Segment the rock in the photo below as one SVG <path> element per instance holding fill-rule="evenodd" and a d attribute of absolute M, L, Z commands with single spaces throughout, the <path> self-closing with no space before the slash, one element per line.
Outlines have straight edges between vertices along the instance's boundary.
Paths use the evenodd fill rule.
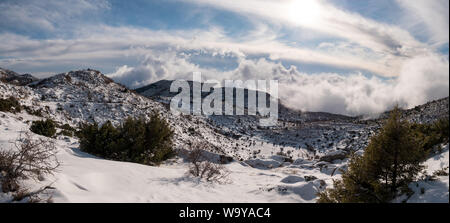
<path fill-rule="evenodd" d="M 284 155 L 274 155 L 269 158 L 279 162 L 284 163 L 289 162 L 287 163 L 292 163 L 295 161 L 291 158 L 293 157 L 289 157 Z"/>
<path fill-rule="evenodd" d="M 290 157 L 284 157 L 284 162 L 287 163 L 292 163 L 295 161 Z"/>
<path fill-rule="evenodd" d="M 323 180 L 319 180 L 320 186 L 324 187 L 326 184 L 327 183 Z"/>
<path fill-rule="evenodd" d="M 335 160 L 341 160 L 346 158 L 347 156 L 347 152 L 343 151 L 344 150 L 341 150 L 337 151 L 331 152 L 319 158 L 320 161 L 330 162 L 330 163 L 334 161 Z"/>
<path fill-rule="evenodd" d="M 288 176 L 281 180 L 282 183 L 290 184 L 294 184 L 295 183 L 304 181 L 304 179 L 300 177 L 296 176 Z"/>
<path fill-rule="evenodd" d="M 304 176 L 304 178 L 306 182 L 313 181 L 317 179 L 317 177 L 310 175 L 312 176 Z"/>
<path fill-rule="evenodd" d="M 300 165 L 306 162 L 304 159 L 300 158 L 298 159 L 297 159 L 292 163 L 295 165 Z"/>
<path fill-rule="evenodd" d="M 281 166 L 281 163 L 274 160 L 262 159 L 253 159 L 251 160 L 246 160 L 245 163 L 246 163 L 250 166 L 254 168 L 261 169 L 268 169 L 277 168 Z"/>
<path fill-rule="evenodd" d="M 327 167 L 327 165 L 330 163 L 325 161 L 321 161 L 316 163 L 315 162 L 315 166 L 320 168 Z"/>
<path fill-rule="evenodd" d="M 223 164 L 227 164 L 233 161 L 233 157 L 224 155 L 220 155 L 219 160 L 220 158 L 220 163 Z"/>

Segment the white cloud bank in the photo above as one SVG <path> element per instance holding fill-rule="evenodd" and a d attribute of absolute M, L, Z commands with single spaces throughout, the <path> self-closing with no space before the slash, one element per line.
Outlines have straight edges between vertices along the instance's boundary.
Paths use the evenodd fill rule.
<path fill-rule="evenodd" d="M 307 75 L 302 75 L 292 83 L 286 84 L 286 87 L 281 87 L 286 93 L 280 92 L 280 94 L 285 96 L 286 104 L 305 110 L 322 111 L 329 111 L 335 113 L 353 115 L 370 114 L 374 114 L 386 111 L 397 104 L 404 108 L 411 108 L 429 101 L 442 98 L 448 96 L 449 84 L 449 64 L 447 59 L 436 55 L 429 55 L 411 59 L 411 60 L 405 63 L 398 78 L 388 80 L 384 80 L 374 77 L 369 78 L 359 74 L 355 74 L 344 76 L 333 74 Z"/>
<path fill-rule="evenodd" d="M 396 104 L 405 108 L 410 108 L 430 101 L 448 96 L 449 84 L 449 63 L 447 58 L 435 54 L 431 54 L 413 58 L 404 64 L 399 77 L 387 80 L 375 76 L 367 77 L 359 73 L 345 75 L 329 73 L 308 74 L 301 72 L 301 68 L 293 66 L 287 69 L 282 64 L 260 59 L 253 60 L 240 57 L 238 67 L 226 72 L 202 68 L 188 61 L 188 57 L 173 52 L 159 53 L 154 57 L 151 53 L 143 60 L 142 64 L 136 67 L 125 66 L 118 68 L 116 72 L 109 74 L 110 77 L 131 87 L 137 87 L 163 79 L 175 79 L 180 78 L 190 80 L 192 76 L 191 70 L 202 72 L 203 79 L 234 80 L 247 80 L 274 79 L 279 80 L 279 96 L 286 106 L 307 111 L 325 111 L 334 113 L 352 115 L 375 114 L 380 113 L 392 108 Z"/>

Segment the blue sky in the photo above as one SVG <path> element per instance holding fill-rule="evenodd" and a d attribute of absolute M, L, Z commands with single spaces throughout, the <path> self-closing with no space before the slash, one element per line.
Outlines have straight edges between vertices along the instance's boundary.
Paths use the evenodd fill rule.
<path fill-rule="evenodd" d="M 132 88 L 142 86 L 161 79 L 189 78 L 192 71 L 201 71 L 205 78 L 226 79 L 278 79 L 283 86 L 280 96 L 298 108 L 309 110 L 325 110 L 338 113 L 353 114 L 377 112 L 397 103 L 407 107 L 448 95 L 449 0 L 227 0 L 134 0 L 130 1 L 114 0 L 0 0 L 0 66 L 21 73 L 31 73 L 39 77 L 43 77 L 72 70 L 88 68 L 97 69 Z"/>

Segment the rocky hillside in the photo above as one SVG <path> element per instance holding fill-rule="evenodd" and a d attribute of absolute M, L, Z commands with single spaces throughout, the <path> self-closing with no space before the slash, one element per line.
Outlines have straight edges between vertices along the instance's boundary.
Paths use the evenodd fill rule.
<path fill-rule="evenodd" d="M 109 120 L 116 125 L 129 116 L 137 117 L 142 116 L 147 117 L 153 112 L 159 112 L 170 124 L 175 130 L 175 143 L 181 150 L 194 141 L 204 141 L 210 144 L 214 153 L 231 156 L 238 160 L 255 159 L 266 159 L 277 154 L 293 159 L 301 157 L 307 157 L 313 160 L 329 160 L 329 158 L 321 158 L 337 153 L 342 154 L 338 158 L 343 157 L 352 151 L 359 151 L 367 146 L 369 138 L 379 129 L 380 121 L 371 122 L 361 121 L 357 118 L 318 112 L 302 112 L 290 109 L 282 105 L 279 108 L 279 120 L 277 126 L 269 127 L 259 127 L 259 116 L 206 116 L 173 115 L 168 108 L 168 103 L 173 95 L 169 91 L 171 81 L 161 81 L 149 86 L 133 91 L 115 82 L 98 71 L 88 69 L 63 73 L 23 86 L 1 83 L 0 87 L 3 99 L 12 96 L 19 97 L 21 103 L 30 111 L 54 119 L 62 124 L 68 124 L 76 128 L 81 122 L 92 122 L 103 123 Z M 405 117 L 418 122 L 428 122 L 448 114 L 448 98 L 436 101 L 405 111 Z M 261 145 L 267 144 L 266 149 L 260 149 Z"/>
<path fill-rule="evenodd" d="M 12 85 L 24 86 L 38 80 L 38 79 L 29 74 L 17 74 L 16 72 L 1 68 L 0 69 L 0 81 L 7 83 L 14 84 Z"/>
<path fill-rule="evenodd" d="M 403 111 L 403 116 L 408 120 L 412 122 L 423 123 L 429 123 L 434 121 L 438 119 L 447 118 L 449 117 L 449 97 L 447 97 L 442 99 L 429 102 L 423 105 L 416 106 L 415 108 Z"/>
<path fill-rule="evenodd" d="M 425 104 L 417 106 L 411 109 L 401 110 L 403 118 L 411 122 L 420 123 L 430 123 L 436 120 L 449 117 L 449 97 L 448 97 L 437 100 L 431 101 Z M 386 112 L 380 115 L 379 119 L 384 119 L 388 117 L 389 113 L 390 112 Z"/>
<path fill-rule="evenodd" d="M 189 117 L 172 115 L 165 105 L 142 96 L 113 81 L 97 70 L 87 70 L 73 71 L 56 75 L 30 84 L 26 86 L 18 86 L 6 83 L 0 83 L 1 97 L 6 98 L 12 96 L 17 97 L 22 105 L 27 107 L 28 112 L 39 114 L 45 118 L 51 118 L 61 124 L 68 124 L 75 128 L 82 122 L 96 122 L 100 124 L 110 120 L 113 124 L 118 124 L 128 116 L 148 118 L 152 112 L 158 112 L 168 121 L 175 131 L 175 144 L 181 149 L 192 141 L 205 141 L 210 142 L 215 153 L 224 154 L 227 149 L 232 144 L 227 137 L 221 134 L 214 128 L 202 117 Z"/>
<path fill-rule="evenodd" d="M 152 112 L 157 112 L 169 122 L 175 132 L 175 146 L 180 152 L 196 141 L 209 145 L 210 154 L 215 157 L 224 156 L 235 160 L 229 166 L 236 182 L 230 186 L 221 188 L 222 197 L 210 196 L 212 201 L 229 201 L 230 195 L 225 191 L 232 190 L 249 199 L 258 197 L 255 201 L 275 200 L 282 202 L 313 202 L 317 192 L 332 184 L 333 180 L 341 176 L 340 168 L 346 168 L 349 153 L 362 153 L 372 135 L 378 131 L 381 119 L 375 120 L 361 120 L 357 118 L 325 113 L 302 112 L 280 107 L 278 125 L 270 127 L 258 127 L 260 116 L 209 116 L 173 115 L 168 108 L 169 95 L 165 94 L 169 82 L 163 81 L 144 91 L 133 91 L 115 82 L 98 71 L 88 69 L 63 73 L 22 86 L 7 82 L 0 82 L 0 98 L 16 97 L 24 109 L 20 113 L 0 112 L 0 145 L 5 146 L 21 132 L 28 130 L 31 121 L 50 117 L 59 124 L 68 124 L 76 128 L 81 122 L 96 122 L 101 124 L 107 121 L 117 124 L 129 116 L 148 118 Z M 76 195 L 86 191 L 80 189 L 79 181 L 90 186 L 95 191 L 96 186 L 87 178 L 80 177 L 78 173 L 80 168 L 86 171 L 86 162 L 98 168 L 105 182 L 116 182 L 119 178 L 124 182 L 133 181 L 125 173 L 142 175 L 151 180 L 153 187 L 168 185 L 174 190 L 179 190 L 179 184 L 198 194 L 216 194 L 207 189 L 194 189 L 179 180 L 185 172 L 185 165 L 181 159 L 170 160 L 163 168 L 145 167 L 95 159 L 79 151 L 77 139 L 65 136 L 58 136 L 57 140 L 63 161 L 69 163 L 62 171 L 57 186 L 61 191 L 59 195 L 61 201 L 84 199 L 88 197 Z M 448 114 L 448 99 L 432 102 L 404 112 L 412 121 L 428 122 Z M 145 195 L 146 191 L 139 186 L 127 193 Z M 148 195 L 147 200 L 164 202 L 164 198 L 157 198 Z M 181 197 L 188 199 L 181 191 L 176 197 L 166 196 L 176 200 Z M 101 200 L 106 199 L 98 193 L 91 192 Z M 135 185 L 148 185 L 147 181 Z M 179 182 L 175 184 L 168 184 L 168 181 Z M 152 94 L 145 94 L 150 88 Z M 114 173 L 124 171 L 124 175 Z M 166 190 L 158 190 L 162 195 Z M 168 176 L 173 178 L 164 180 Z"/>
<path fill-rule="evenodd" d="M 278 102 L 279 107 L 278 108 L 280 121 L 289 122 L 295 122 L 299 123 L 304 122 L 319 121 L 344 120 L 348 121 L 354 118 L 342 115 L 332 114 L 324 112 L 315 112 L 301 111 L 293 109 L 287 106 L 280 100 Z M 162 80 L 140 88 L 135 89 L 136 92 L 142 95 L 147 97 L 161 102 L 169 105 L 171 98 L 178 94 L 178 92 L 170 92 L 170 87 L 173 82 L 172 80 Z M 256 96 L 256 103 L 258 100 L 258 96 L 261 92 L 247 89 L 243 89 L 244 93 L 244 110 L 248 109 L 248 95 L 251 94 Z M 236 89 L 228 89 L 224 87 L 220 87 L 220 91 L 222 91 L 222 102 L 225 101 L 225 91 L 233 91 L 233 101 L 237 100 L 236 99 Z M 202 92 L 202 99 L 214 92 L 214 88 L 209 92 Z M 272 100 L 276 100 L 270 94 L 266 93 L 267 101 Z M 188 81 L 191 90 L 190 92 L 192 96 L 192 87 L 193 83 L 192 81 Z M 200 84 L 203 88 L 204 83 Z M 208 87 L 214 87 L 212 85 Z"/>

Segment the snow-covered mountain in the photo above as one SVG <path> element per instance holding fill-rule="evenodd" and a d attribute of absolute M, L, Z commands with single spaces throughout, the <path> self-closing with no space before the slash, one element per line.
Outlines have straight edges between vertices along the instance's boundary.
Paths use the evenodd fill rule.
<path fill-rule="evenodd" d="M 283 103 L 280 99 L 278 102 L 279 119 L 282 120 L 292 122 L 318 121 L 333 120 L 350 120 L 354 118 L 342 115 L 334 114 L 323 112 L 312 112 L 304 111 L 304 112 L 290 108 Z M 147 97 L 161 102 L 169 105 L 171 98 L 178 94 L 178 92 L 170 92 L 170 87 L 174 80 L 161 80 L 154 83 L 135 89 L 136 92 L 142 95 Z M 255 90 L 243 89 L 244 95 L 243 94 L 244 102 L 244 109 L 247 109 L 248 105 L 248 98 L 249 92 L 256 96 L 256 101 L 258 101 L 258 96 L 261 92 Z M 225 91 L 229 90 L 229 91 L 233 92 L 233 101 L 236 101 L 236 90 L 231 89 L 231 90 L 224 87 L 219 87 L 220 91 L 222 91 L 222 101 L 226 100 L 225 99 Z M 204 98 L 214 92 L 214 88 L 209 92 L 202 92 L 201 96 Z M 276 100 L 268 93 L 261 93 L 266 95 L 267 102 L 269 99 Z M 193 81 L 187 81 L 191 89 L 191 96 L 192 94 L 192 89 Z M 202 88 L 205 83 L 201 83 Z M 214 87 L 211 85 L 207 87 Z"/>
<path fill-rule="evenodd" d="M 63 202 L 207 202 L 314 202 L 318 191 L 323 190 L 341 175 L 339 168 L 345 168 L 348 160 L 346 156 L 352 152 L 362 153 L 370 138 L 380 128 L 380 119 L 370 120 L 318 112 L 296 111 L 280 105 L 278 125 L 270 128 L 258 127 L 259 116 L 203 116 L 175 115 L 170 112 L 167 103 L 172 96 L 168 90 L 172 81 L 162 81 L 135 91 L 115 82 L 98 71 L 89 69 L 59 74 L 39 81 L 35 80 L 24 85 L 15 85 L 10 82 L 0 82 L 0 98 L 7 98 L 13 96 L 18 98 L 20 104 L 29 108 L 19 113 L 0 112 L 0 149 L 9 149 L 20 133 L 28 130 L 32 120 L 50 118 L 61 124 L 68 124 L 75 128 L 82 122 L 92 122 L 103 123 L 107 121 L 117 124 L 129 116 L 142 116 L 148 118 L 152 112 L 157 112 L 169 122 L 175 132 L 175 149 L 182 151 L 190 144 L 196 141 L 209 145 L 211 154 L 233 157 L 234 162 L 225 165 L 230 171 L 230 184 L 218 185 L 197 181 L 186 176 L 187 164 L 180 158 L 170 160 L 159 167 L 146 166 L 130 163 L 103 160 L 79 151 L 78 139 L 60 135 L 55 141 L 59 150 L 58 157 L 63 164 L 57 173 L 37 184 L 29 182 L 32 187 L 51 182 L 55 188 L 54 201 Z M 448 116 L 448 98 L 432 102 L 404 112 L 411 121 L 429 122 L 438 118 Z M 442 180 L 447 188 L 447 192 L 442 199 L 448 199 L 448 176 Z M 10 195 L 0 193 L 0 200 L 9 201 Z M 445 154 L 440 165 L 449 166 Z M 444 151 L 448 156 L 448 145 L 443 145 Z M 2 73 L 5 78 L 12 72 Z"/>
<path fill-rule="evenodd" d="M 425 104 L 417 106 L 411 109 L 401 110 L 403 118 L 411 122 L 420 123 L 430 123 L 436 120 L 443 118 L 449 117 L 449 97 L 448 97 L 437 100 L 431 101 Z M 378 118 L 382 119 L 387 118 L 390 112 L 385 112 Z"/>
<path fill-rule="evenodd" d="M 0 68 L 0 81 L 3 82 L 21 86 L 23 86 L 38 80 L 38 79 L 29 74 L 19 74 L 13 71 L 8 70 L 6 69 Z"/>

